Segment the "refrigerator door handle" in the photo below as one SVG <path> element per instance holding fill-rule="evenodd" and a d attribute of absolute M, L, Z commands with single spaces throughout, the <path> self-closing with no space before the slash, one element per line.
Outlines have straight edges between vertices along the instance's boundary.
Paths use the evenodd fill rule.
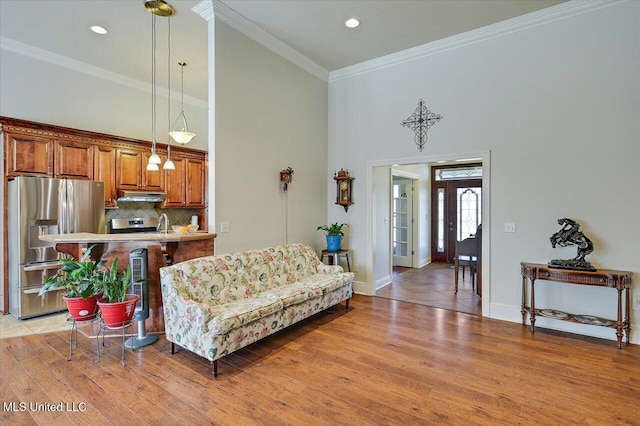
<path fill-rule="evenodd" d="M 69 224 L 70 220 L 70 213 L 68 204 L 69 200 L 68 195 L 68 183 L 67 179 L 63 179 L 61 185 L 61 189 L 59 193 L 60 218 L 61 218 L 62 229 L 61 233 L 66 234 L 71 232 Z"/>
<path fill-rule="evenodd" d="M 60 262 L 56 262 L 56 263 L 41 264 L 23 267 L 23 270 L 26 272 L 44 270 L 42 271 L 53 269 L 58 269 L 64 266 L 64 264 Z"/>
<path fill-rule="evenodd" d="M 38 294 L 40 291 L 42 287 L 43 286 L 36 288 L 31 288 L 21 291 L 25 294 Z M 49 291 L 63 291 L 68 290 L 65 288 L 56 288 L 58 289 L 53 289 Z"/>

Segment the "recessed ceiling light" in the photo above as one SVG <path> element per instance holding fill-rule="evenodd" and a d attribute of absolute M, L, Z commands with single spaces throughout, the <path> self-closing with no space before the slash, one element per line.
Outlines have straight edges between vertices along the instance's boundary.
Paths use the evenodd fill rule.
<path fill-rule="evenodd" d="M 102 26 L 95 25 L 90 27 L 90 29 L 94 32 L 102 35 L 107 34 L 108 31 L 103 27 Z"/>
<path fill-rule="evenodd" d="M 345 25 L 349 28 L 356 28 L 360 25 L 360 21 L 355 18 L 349 18 L 345 23 Z"/>

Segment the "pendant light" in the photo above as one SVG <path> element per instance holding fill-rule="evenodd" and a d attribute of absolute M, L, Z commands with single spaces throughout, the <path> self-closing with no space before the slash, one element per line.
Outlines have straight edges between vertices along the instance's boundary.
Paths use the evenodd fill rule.
<path fill-rule="evenodd" d="M 167 124 L 170 132 L 171 114 L 171 24 L 170 26 L 171 19 L 171 15 L 168 18 L 168 55 L 167 64 L 168 86 L 168 105 Z M 171 158 L 171 137 L 168 137 L 167 152 L 167 159 L 163 165 L 163 170 L 175 170 L 175 165 Z"/>
<path fill-rule="evenodd" d="M 176 143 L 181 144 L 185 144 L 191 141 L 192 138 L 196 136 L 196 133 L 189 132 L 186 117 L 184 111 L 184 68 L 188 64 L 185 62 L 179 62 L 181 69 L 181 110 L 180 114 L 174 123 L 173 127 L 173 131 L 169 133 Z"/>
<path fill-rule="evenodd" d="M 162 162 L 156 151 L 157 144 L 156 133 L 156 126 L 157 122 L 156 115 L 156 100 L 157 96 L 156 81 L 156 16 L 160 16 L 164 17 L 173 15 L 174 8 L 163 0 L 155 0 L 153 1 L 145 1 L 145 8 L 152 13 L 152 150 L 146 168 L 149 171 L 159 171 L 159 166 Z"/>

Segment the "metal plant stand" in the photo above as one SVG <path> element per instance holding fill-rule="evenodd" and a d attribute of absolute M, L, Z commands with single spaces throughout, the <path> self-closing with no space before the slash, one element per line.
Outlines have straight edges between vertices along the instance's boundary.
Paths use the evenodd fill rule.
<path fill-rule="evenodd" d="M 96 343 L 97 357 L 92 361 L 96 363 L 100 362 L 101 357 L 100 348 L 100 344 L 99 340 L 102 333 L 102 346 L 104 347 L 109 346 L 105 344 L 105 335 L 107 331 L 121 330 L 122 340 L 122 348 L 121 361 L 123 366 L 125 366 L 125 348 L 129 347 L 133 353 L 137 347 L 134 344 L 129 346 L 125 345 L 126 335 L 126 329 L 130 329 L 130 334 L 133 334 L 133 323 L 131 320 L 121 323 L 116 326 L 107 326 L 104 322 L 101 316 L 98 314 L 99 323 L 99 327 L 98 332 L 96 335 Z"/>
<path fill-rule="evenodd" d="M 71 324 L 69 339 L 69 354 L 66 358 L 67 362 L 72 359 L 73 349 L 78 347 L 78 324 L 84 324 L 92 322 L 96 320 L 97 314 L 82 321 L 78 321 L 69 314 L 67 314 L 66 318 L 66 322 Z"/>

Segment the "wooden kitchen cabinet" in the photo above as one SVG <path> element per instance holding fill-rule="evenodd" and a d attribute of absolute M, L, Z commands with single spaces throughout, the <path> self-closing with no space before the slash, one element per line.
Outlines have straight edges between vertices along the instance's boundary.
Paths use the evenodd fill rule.
<path fill-rule="evenodd" d="M 121 190 L 140 190 L 142 186 L 142 151 L 123 149 L 117 149 L 116 160 L 116 189 Z"/>
<path fill-rule="evenodd" d="M 164 191 L 165 185 L 165 177 L 162 168 L 162 164 L 159 165 L 160 171 L 147 171 L 146 166 L 150 155 L 150 151 L 145 151 L 129 149 L 117 149 L 116 166 L 117 171 L 116 176 L 117 181 L 116 188 L 119 190 L 134 190 L 157 191 Z M 158 152 L 163 162 L 166 156 Z"/>
<path fill-rule="evenodd" d="M 204 159 L 184 157 L 177 153 L 172 156 L 176 168 L 175 170 L 165 171 L 166 186 L 167 196 L 162 207 L 205 208 L 206 171 L 206 163 Z"/>
<path fill-rule="evenodd" d="M 162 168 L 167 156 L 157 150 L 157 152 L 161 159 L 161 163 L 158 171 L 148 171 L 146 168 L 151 152 L 147 151 L 148 152 L 143 152 L 141 168 L 143 174 L 142 183 L 142 190 L 149 191 L 159 191 L 163 192 L 165 189 L 165 174 Z"/>
<path fill-rule="evenodd" d="M 28 134 L 16 133 L 5 131 L 6 175 L 10 177 L 17 176 L 35 176 L 52 177 L 54 169 L 53 152 L 54 139 L 36 136 Z"/>
<path fill-rule="evenodd" d="M 185 190 L 186 194 L 185 206 L 192 208 L 205 208 L 206 168 L 206 164 L 204 160 L 198 159 L 186 159 L 186 186 Z"/>
<path fill-rule="evenodd" d="M 105 198 L 105 207 L 117 207 L 116 173 L 116 153 L 117 149 L 113 147 L 105 145 L 96 145 L 94 151 L 94 180 L 104 182 Z"/>
<path fill-rule="evenodd" d="M 164 170 L 167 195 L 162 207 L 183 207 L 185 203 L 185 159 L 182 159 L 175 155 L 171 157 L 175 166 L 175 170 Z"/>
<path fill-rule="evenodd" d="M 94 174 L 94 153 L 94 145 L 90 142 L 85 142 L 62 140 L 55 140 L 54 146 L 55 148 L 55 164 L 54 169 L 56 178 L 63 178 L 87 180 L 93 180 Z"/>

